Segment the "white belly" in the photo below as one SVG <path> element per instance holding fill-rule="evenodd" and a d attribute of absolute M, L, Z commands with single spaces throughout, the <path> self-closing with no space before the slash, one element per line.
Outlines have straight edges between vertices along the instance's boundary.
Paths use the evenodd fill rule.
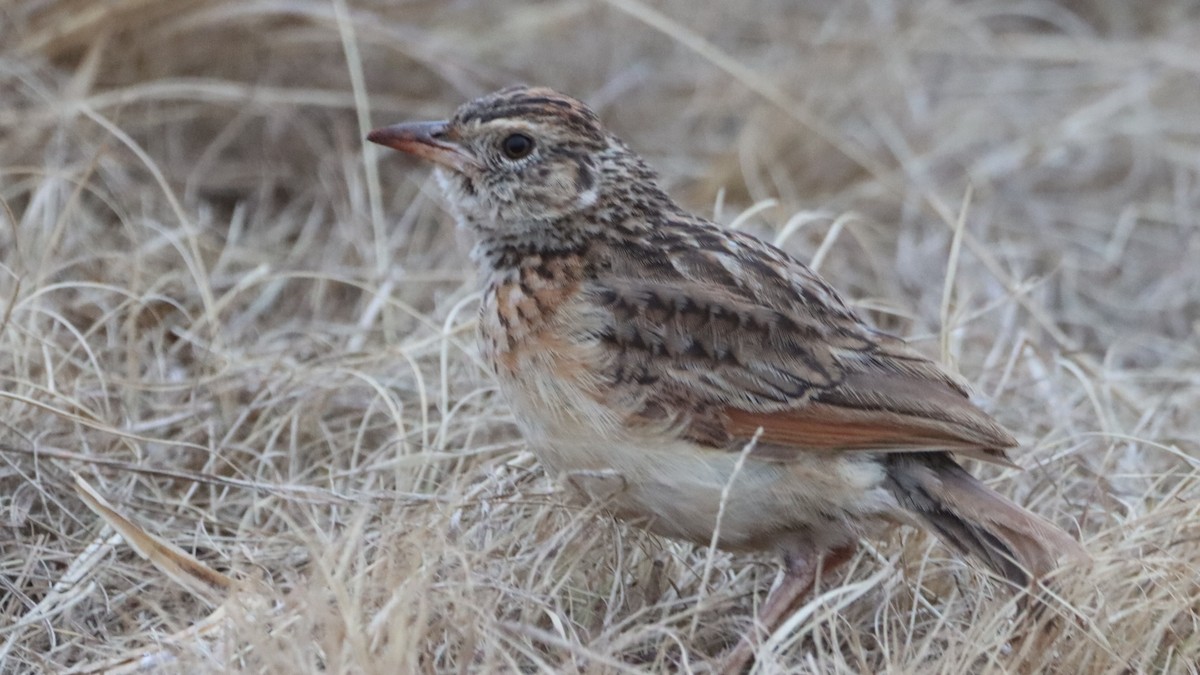
<path fill-rule="evenodd" d="M 532 447 L 549 470 L 589 497 L 605 503 L 618 516 L 665 536 L 708 544 L 719 526 L 719 546 L 735 550 L 769 549 L 782 534 L 802 534 L 824 548 L 849 544 L 860 535 L 863 525 L 896 506 L 893 496 L 881 486 L 885 470 L 867 455 L 799 453 L 793 462 L 761 461 L 748 456 L 739 468 L 739 453 L 701 447 L 687 441 L 620 438 L 606 443 L 596 437 L 545 439 Z"/>

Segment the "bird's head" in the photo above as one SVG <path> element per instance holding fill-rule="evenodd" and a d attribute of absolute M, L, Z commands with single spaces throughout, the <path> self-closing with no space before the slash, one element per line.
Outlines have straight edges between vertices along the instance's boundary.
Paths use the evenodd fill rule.
<path fill-rule="evenodd" d="M 628 201 L 622 193 L 630 185 L 653 186 L 655 176 L 625 144 L 604 129 L 594 112 L 580 101 L 547 88 L 510 87 L 463 104 L 448 121 L 402 123 L 371 131 L 369 140 L 437 163 L 439 182 L 459 220 L 478 230 L 498 232 L 539 228 L 603 206 L 604 201 Z"/>

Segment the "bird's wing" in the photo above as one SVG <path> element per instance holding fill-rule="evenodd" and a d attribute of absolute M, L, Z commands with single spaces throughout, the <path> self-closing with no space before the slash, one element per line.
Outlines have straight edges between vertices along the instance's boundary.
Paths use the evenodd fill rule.
<path fill-rule="evenodd" d="M 591 287 L 594 301 L 605 309 L 603 326 L 594 337 L 606 354 L 607 374 L 617 393 L 647 422 L 674 424 L 681 434 L 713 446 L 734 448 L 758 434 L 761 453 L 784 461 L 795 450 L 954 451 L 997 463 L 1008 463 L 1003 449 L 1017 445 L 1014 437 L 971 401 L 964 386 L 933 362 L 895 338 L 865 325 L 818 275 L 774 247 L 747 236 L 692 222 L 651 236 L 643 245 L 614 252 L 613 262 Z"/>

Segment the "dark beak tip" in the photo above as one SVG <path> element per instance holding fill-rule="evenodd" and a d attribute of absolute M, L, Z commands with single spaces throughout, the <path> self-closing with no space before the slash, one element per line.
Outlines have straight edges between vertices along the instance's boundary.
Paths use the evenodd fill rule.
<path fill-rule="evenodd" d="M 369 142 L 380 144 L 386 144 L 387 132 L 385 128 L 382 128 L 371 130 L 367 135 L 365 139 Z"/>

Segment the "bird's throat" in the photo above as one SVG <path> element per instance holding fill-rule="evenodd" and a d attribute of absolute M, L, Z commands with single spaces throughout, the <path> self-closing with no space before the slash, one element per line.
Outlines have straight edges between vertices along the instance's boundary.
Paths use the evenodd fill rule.
<path fill-rule="evenodd" d="M 539 223 L 507 228 L 503 230 L 475 230 L 476 242 L 471 253 L 472 260 L 485 272 L 501 272 L 523 268 L 534 261 L 580 255 L 588 248 L 591 238 L 587 233 L 568 227 L 558 227 L 554 224 Z"/>

